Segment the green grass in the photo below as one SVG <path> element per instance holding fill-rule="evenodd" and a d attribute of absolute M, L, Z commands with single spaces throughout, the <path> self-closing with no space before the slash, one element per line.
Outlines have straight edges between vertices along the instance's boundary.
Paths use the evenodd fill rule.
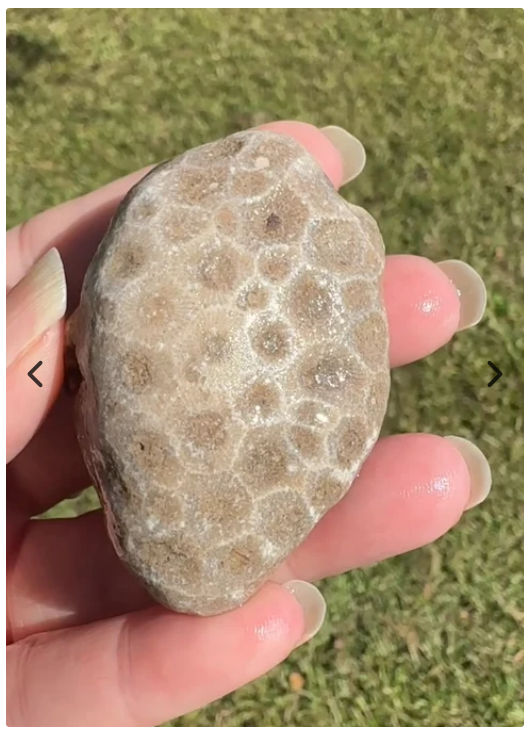
<path fill-rule="evenodd" d="M 363 140 L 369 153 L 367 170 L 344 194 L 369 209 L 379 220 L 389 252 L 420 253 L 436 260 L 455 257 L 467 260 L 485 277 L 490 304 L 482 324 L 423 362 L 395 372 L 386 432 L 430 431 L 475 439 L 490 458 L 494 475 L 493 492 L 484 506 L 467 514 L 456 529 L 433 546 L 365 570 L 344 575 L 323 584 L 330 611 L 322 634 L 265 678 L 204 709 L 168 726 L 521 726 L 523 722 L 522 684 L 523 402 L 523 15 L 521 10 L 44 10 L 11 10 L 8 15 L 8 224 L 13 224 L 45 208 L 92 189 L 134 169 L 263 120 L 286 118 L 346 126 Z M 490 390 L 488 358 L 502 369 L 504 377 Z M 290 673 L 299 672 L 306 682 L 301 692 L 292 689 Z"/>

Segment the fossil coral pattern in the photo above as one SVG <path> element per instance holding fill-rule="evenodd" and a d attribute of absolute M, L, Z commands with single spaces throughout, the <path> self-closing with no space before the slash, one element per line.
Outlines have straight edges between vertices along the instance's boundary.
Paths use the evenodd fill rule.
<path fill-rule="evenodd" d="M 303 541 L 320 518 L 343 497 L 378 437 L 389 393 L 388 332 L 381 291 L 384 250 L 378 227 L 370 215 L 339 197 L 315 160 L 296 141 L 271 133 L 251 130 L 193 150 L 156 168 L 127 195 L 87 274 L 72 333 L 83 379 L 78 400 L 78 430 L 85 459 L 103 500 L 112 538 L 119 554 L 140 577 L 156 599 L 174 610 L 205 615 L 222 612 L 246 602 L 278 564 Z"/>

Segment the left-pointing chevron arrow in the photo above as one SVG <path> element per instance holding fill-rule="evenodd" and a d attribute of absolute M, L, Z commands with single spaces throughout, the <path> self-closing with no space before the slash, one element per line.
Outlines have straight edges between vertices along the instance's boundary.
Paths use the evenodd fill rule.
<path fill-rule="evenodd" d="M 38 387 L 42 387 L 43 386 L 41 382 L 34 376 L 34 372 L 41 366 L 43 362 L 39 361 L 28 373 L 28 376 L 36 383 Z"/>

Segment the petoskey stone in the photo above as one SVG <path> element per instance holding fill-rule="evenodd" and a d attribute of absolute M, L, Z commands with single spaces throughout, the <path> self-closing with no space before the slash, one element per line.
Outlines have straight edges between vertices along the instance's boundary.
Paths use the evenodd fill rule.
<path fill-rule="evenodd" d="M 381 287 L 385 249 L 376 223 L 367 212 L 340 197 L 314 158 L 300 144 L 284 135 L 250 130 L 195 149 L 156 167 L 124 199 L 86 274 L 80 302 L 69 331 L 82 380 L 77 400 L 77 430 L 85 461 L 102 500 L 112 541 L 118 554 L 162 605 L 181 612 L 210 616 L 239 606 L 255 593 L 276 567 L 301 543 L 326 512 L 343 498 L 378 437 L 389 395 L 388 332 Z"/>

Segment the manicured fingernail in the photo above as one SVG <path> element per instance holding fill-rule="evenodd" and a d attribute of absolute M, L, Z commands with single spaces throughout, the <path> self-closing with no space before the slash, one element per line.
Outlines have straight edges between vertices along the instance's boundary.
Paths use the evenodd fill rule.
<path fill-rule="evenodd" d="M 66 309 L 66 283 L 64 269 L 58 249 L 52 248 L 41 259 L 36 262 L 26 275 L 8 294 L 6 304 L 7 360 L 8 367 L 32 342 L 64 316 Z"/>
<path fill-rule="evenodd" d="M 487 298 L 486 287 L 480 275 L 467 263 L 457 260 L 447 260 L 436 264 L 447 275 L 457 290 L 461 304 L 459 325 L 457 330 L 461 331 L 472 327 L 479 323 L 485 311 Z"/>
<path fill-rule="evenodd" d="M 366 161 L 366 155 L 364 147 L 360 141 L 343 128 L 336 126 L 326 126 L 320 130 L 341 154 L 343 165 L 343 177 L 342 186 L 359 176 L 364 168 Z"/>
<path fill-rule="evenodd" d="M 324 621 L 326 613 L 326 603 L 320 591 L 313 585 L 307 582 L 298 580 L 292 580 L 283 585 L 296 599 L 304 611 L 305 629 L 304 634 L 299 643 L 300 645 L 313 638 L 320 629 Z"/>
<path fill-rule="evenodd" d="M 450 441 L 457 449 L 464 459 L 467 465 L 469 471 L 471 484 L 469 500 L 465 510 L 471 509 L 484 501 L 490 492 L 492 481 L 491 469 L 488 461 L 480 449 L 473 443 L 467 439 L 456 436 L 446 436 L 446 440 Z"/>

